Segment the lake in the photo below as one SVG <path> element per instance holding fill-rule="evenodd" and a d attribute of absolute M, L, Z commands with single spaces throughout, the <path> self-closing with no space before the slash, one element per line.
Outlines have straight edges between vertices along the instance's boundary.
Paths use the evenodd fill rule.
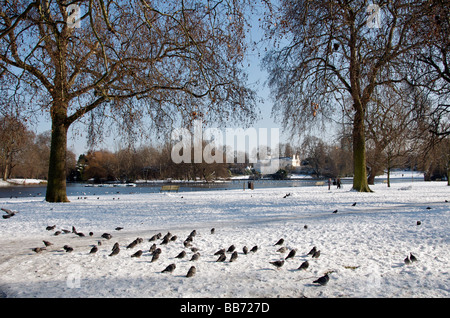
<path fill-rule="evenodd" d="M 67 183 L 67 196 L 80 196 L 129 194 L 142 193 L 156 193 L 160 192 L 161 186 L 168 183 L 158 182 L 149 182 L 147 183 L 136 183 L 135 186 L 114 186 L 110 185 L 98 186 L 88 186 L 84 183 Z M 171 182 L 170 184 L 180 185 L 179 192 L 196 191 L 205 191 L 243 189 L 248 190 L 248 184 L 249 180 L 230 180 L 232 181 L 206 183 L 202 182 Z M 320 186 L 327 187 L 327 180 L 299 179 L 293 180 L 251 180 L 254 184 L 254 189 L 261 188 L 295 187 L 310 186 Z M 23 197 L 45 197 L 46 189 L 46 185 L 33 185 L 21 186 L 20 185 L 8 187 L 0 187 L 0 198 Z M 343 189 L 351 187 L 352 179 L 342 179 Z M 411 178 L 392 178 L 390 182 L 394 183 L 398 181 L 411 181 Z M 375 183 L 381 183 L 386 180 L 383 178 L 377 178 Z M 419 181 L 424 179 L 413 179 Z M 318 185 L 323 181 L 323 185 Z"/>

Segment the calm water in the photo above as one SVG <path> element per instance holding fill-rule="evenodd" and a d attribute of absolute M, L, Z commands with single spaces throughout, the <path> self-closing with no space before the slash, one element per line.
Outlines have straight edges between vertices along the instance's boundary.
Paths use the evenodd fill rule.
<path fill-rule="evenodd" d="M 158 183 L 136 184 L 136 187 L 129 187 L 121 186 L 87 187 L 86 184 L 76 183 L 67 183 L 67 196 L 74 196 L 107 195 L 145 193 L 158 193 L 163 183 Z M 180 185 L 179 192 L 194 191 L 244 189 L 248 189 L 248 180 L 234 180 L 229 182 L 217 183 L 179 183 L 173 182 L 172 184 Z M 0 187 L 0 198 L 21 197 L 45 197 L 46 189 L 46 185 L 30 185 L 24 186 Z M 305 186 L 313 186 L 322 180 L 253 180 L 255 189 L 260 188 L 298 187 Z M 344 190 L 351 185 L 352 180 L 346 179 L 342 181 Z M 409 181 L 412 179 L 391 179 L 391 182 L 403 181 Z M 376 182 L 383 182 L 383 179 L 377 179 Z M 327 187 L 326 181 L 322 187 Z"/>

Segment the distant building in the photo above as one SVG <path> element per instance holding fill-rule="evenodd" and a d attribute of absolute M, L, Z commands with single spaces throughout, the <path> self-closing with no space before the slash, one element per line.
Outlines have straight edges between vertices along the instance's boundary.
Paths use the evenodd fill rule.
<path fill-rule="evenodd" d="M 301 165 L 300 159 L 298 155 L 294 155 L 293 158 L 289 157 L 269 158 L 268 159 L 258 160 L 258 162 L 253 164 L 253 168 L 258 172 L 262 174 L 272 174 L 276 172 L 281 169 L 287 170 L 288 169 L 294 169 L 300 167 Z"/>

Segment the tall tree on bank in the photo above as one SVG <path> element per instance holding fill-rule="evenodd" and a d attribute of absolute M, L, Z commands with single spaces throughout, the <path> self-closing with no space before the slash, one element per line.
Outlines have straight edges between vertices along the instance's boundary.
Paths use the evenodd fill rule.
<path fill-rule="evenodd" d="M 51 149 L 46 200 L 50 202 L 67 202 L 66 189 L 66 161 L 67 133 L 70 126 L 84 117 L 89 128 L 89 132 L 93 137 L 105 119 L 112 118 L 117 121 L 123 133 L 135 133 L 135 124 L 149 118 L 153 128 L 166 129 L 198 117 L 206 121 L 251 120 L 255 117 L 254 93 L 246 84 L 246 74 L 241 70 L 245 51 L 245 25 L 243 2 L 178 0 L 159 1 L 143 0 L 118 1 L 104 0 L 48 0 L 34 1 L 16 0 L 1 2 L 0 17 L 0 75 L 14 78 L 8 88 L 12 94 L 28 96 L 29 103 L 50 116 L 52 124 Z"/>
<path fill-rule="evenodd" d="M 334 1 L 313 0 L 308 1 L 281 0 L 279 9 L 274 9 L 266 23 L 266 29 L 270 37 L 275 43 L 274 49 L 270 50 L 265 58 L 265 65 L 270 75 L 269 84 L 273 91 L 276 100 L 273 110 L 274 117 L 281 116 L 284 127 L 290 127 L 294 133 L 302 132 L 306 127 L 333 116 L 333 112 L 339 108 L 335 100 L 349 95 L 353 104 L 347 106 L 353 117 L 353 190 L 364 192 L 371 191 L 367 183 L 365 136 L 365 118 L 368 104 L 377 86 L 396 83 L 402 79 L 397 69 L 403 67 L 402 56 L 423 41 L 419 38 L 411 37 L 420 9 L 421 1 L 379 1 L 375 6 L 364 0 Z"/>

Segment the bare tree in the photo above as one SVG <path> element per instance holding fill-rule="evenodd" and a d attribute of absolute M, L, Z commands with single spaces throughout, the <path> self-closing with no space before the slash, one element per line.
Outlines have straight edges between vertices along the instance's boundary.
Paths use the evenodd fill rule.
<path fill-rule="evenodd" d="M 365 118 L 367 114 L 367 106 L 373 95 L 376 87 L 401 81 L 401 76 L 398 71 L 404 64 L 403 58 L 405 54 L 422 43 L 423 39 L 412 36 L 412 31 L 420 14 L 421 1 L 379 1 L 376 6 L 362 0 L 344 1 L 302 1 L 282 0 L 278 11 L 271 15 L 267 23 L 268 34 L 275 42 L 275 48 L 268 52 L 265 58 L 265 65 L 270 75 L 269 84 L 273 90 L 276 101 L 273 111 L 274 116 L 281 116 L 284 127 L 290 127 L 294 133 L 302 132 L 309 126 L 318 124 L 321 119 L 325 121 L 333 116 L 334 111 L 339 108 L 335 99 L 345 96 L 350 97 L 352 104 L 347 106 L 353 117 L 353 189 L 364 192 L 371 191 L 367 183 L 365 135 Z"/>
<path fill-rule="evenodd" d="M 144 131 L 135 125 L 149 119 L 152 127 L 162 129 L 188 122 L 194 118 L 201 117 L 204 121 L 251 120 L 255 117 L 254 92 L 248 88 L 242 66 L 245 50 L 245 20 L 243 3 L 235 1 L 209 1 L 202 3 L 193 0 L 169 1 L 134 0 L 130 1 L 94 0 L 76 0 L 34 1 L 17 0 L 2 2 L 0 12 L 0 64 L 3 76 L 11 76 L 14 80 L 6 89 L 14 94 L 28 96 L 28 102 L 49 115 L 52 123 L 51 149 L 46 200 L 52 202 L 66 202 L 66 163 L 67 131 L 74 122 L 84 119 L 93 142 L 102 132 L 101 127 L 109 119 L 115 120 L 123 136 L 137 137 Z M 80 13 L 77 22 L 73 24 L 74 10 Z"/>

